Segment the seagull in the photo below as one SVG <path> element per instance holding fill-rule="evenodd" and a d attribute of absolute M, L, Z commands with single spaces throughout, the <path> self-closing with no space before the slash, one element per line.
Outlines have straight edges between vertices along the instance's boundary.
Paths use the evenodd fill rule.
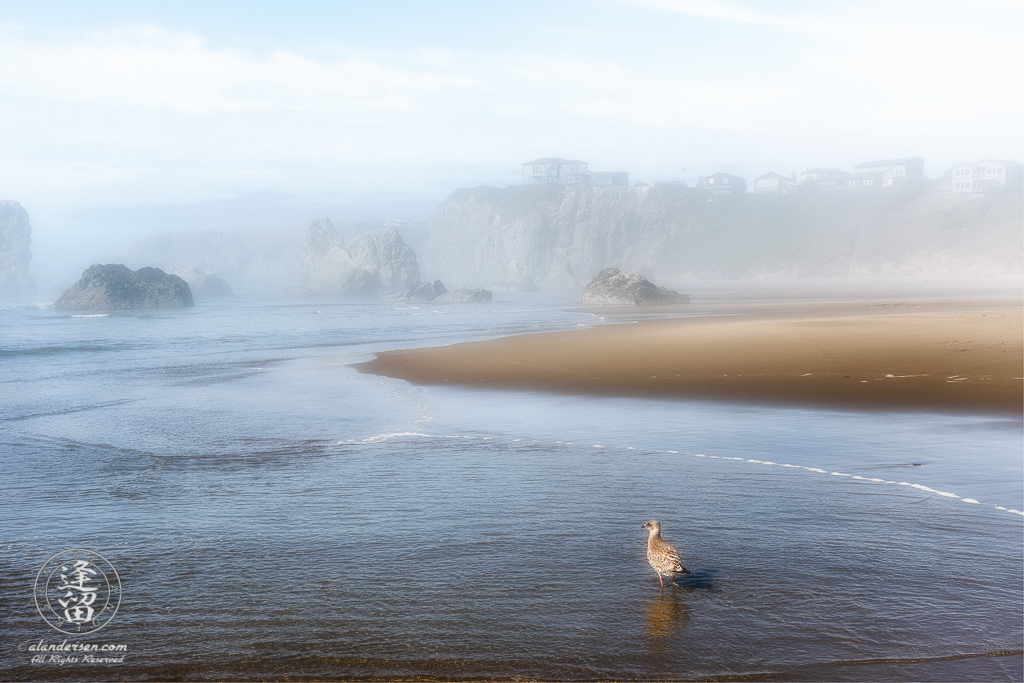
<path fill-rule="evenodd" d="M 655 520 L 650 520 L 640 528 L 649 530 L 650 534 L 648 541 L 647 557 L 650 565 L 658 574 L 662 588 L 664 587 L 663 576 L 673 578 L 678 575 L 693 574 L 689 570 L 682 566 L 680 557 L 675 548 L 665 542 L 661 537 L 661 530 L 660 523 Z"/>

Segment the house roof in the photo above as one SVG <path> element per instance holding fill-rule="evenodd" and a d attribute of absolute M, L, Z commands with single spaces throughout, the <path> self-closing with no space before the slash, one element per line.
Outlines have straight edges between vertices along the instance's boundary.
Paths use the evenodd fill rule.
<path fill-rule="evenodd" d="M 1001 165 L 1009 167 L 1019 167 L 1024 166 L 1021 162 L 1006 160 L 982 159 L 974 165 L 984 163 L 988 163 Z M 973 164 L 964 164 L 967 165 L 971 165 Z"/>
<path fill-rule="evenodd" d="M 858 169 L 863 168 L 869 168 L 879 166 L 884 166 L 902 164 L 917 161 L 923 162 L 925 160 L 920 157 L 890 159 L 871 161 L 862 163 L 853 167 Z"/>
<path fill-rule="evenodd" d="M 825 168 L 819 167 L 817 168 L 807 169 L 801 172 L 801 175 L 816 174 L 826 173 L 833 174 L 844 174 L 849 173 L 841 169 L 831 168 Z"/>
<path fill-rule="evenodd" d="M 777 177 L 787 181 L 792 182 L 790 178 L 781 174 L 774 172 L 771 172 L 764 174 L 755 179 L 755 181 L 770 177 Z"/>
<path fill-rule="evenodd" d="M 710 178 L 727 177 L 739 180 L 743 180 L 745 183 L 745 179 L 734 175 L 722 172 L 718 172 L 720 173 L 711 174 L 707 176 L 703 176 L 703 178 Z"/>
<path fill-rule="evenodd" d="M 576 164 L 587 164 L 587 162 L 576 160 L 570 160 L 562 158 L 539 158 L 522 164 L 523 166 L 530 165 L 553 165 Z"/>
<path fill-rule="evenodd" d="M 1009 160 L 982 159 L 977 162 L 966 162 L 955 164 L 948 169 L 950 170 L 962 167 L 973 167 L 985 163 L 1005 166 L 1006 167 L 1020 167 L 1024 166 L 1021 162 Z"/>

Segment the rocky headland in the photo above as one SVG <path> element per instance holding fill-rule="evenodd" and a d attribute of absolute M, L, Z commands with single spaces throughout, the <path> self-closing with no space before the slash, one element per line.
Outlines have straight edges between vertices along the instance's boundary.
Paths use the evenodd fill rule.
<path fill-rule="evenodd" d="M 55 308 L 74 311 L 101 311 L 174 309 L 195 306 L 192 295 L 187 283 L 181 278 L 156 268 L 146 267 L 133 271 L 121 264 L 95 264 L 83 272 L 82 278 L 62 294 L 54 304 Z"/>
<path fill-rule="evenodd" d="M 802 186 L 789 195 L 765 195 L 750 193 L 713 195 L 697 188 L 678 186 L 601 187 L 578 185 L 528 185 L 503 188 L 480 187 L 455 190 L 436 210 L 424 259 L 424 268 L 452 283 L 496 289 L 582 289 L 599 271 L 612 266 L 658 278 L 737 279 L 775 277 L 924 277 L 932 279 L 1009 278 L 1024 274 L 1024 241 L 1021 236 L 1024 202 L 1019 188 L 996 188 L 981 195 L 936 193 L 937 183 L 921 181 L 900 186 L 837 192 Z"/>
<path fill-rule="evenodd" d="M 11 200 L 0 201 L 0 296 L 5 297 L 23 296 L 33 294 L 35 287 L 29 273 L 31 257 L 31 226 L 28 213 L 19 203 Z"/>
<path fill-rule="evenodd" d="M 623 273 L 617 268 L 612 267 L 601 271 L 584 289 L 583 297 L 579 303 L 592 306 L 611 305 L 640 305 L 689 303 L 689 296 L 654 284 L 640 275 Z"/>

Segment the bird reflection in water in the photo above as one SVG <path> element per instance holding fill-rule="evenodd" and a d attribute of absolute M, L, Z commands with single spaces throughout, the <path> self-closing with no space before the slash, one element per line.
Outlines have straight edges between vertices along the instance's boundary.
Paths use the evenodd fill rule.
<path fill-rule="evenodd" d="M 690 615 L 690 608 L 684 601 L 680 591 L 671 590 L 661 592 L 652 598 L 647 607 L 647 631 L 649 636 L 656 639 L 665 638 L 673 632 L 684 626 Z"/>

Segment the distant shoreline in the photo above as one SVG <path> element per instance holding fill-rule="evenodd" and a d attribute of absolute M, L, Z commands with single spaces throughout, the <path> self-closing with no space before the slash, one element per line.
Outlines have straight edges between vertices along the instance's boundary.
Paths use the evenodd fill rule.
<path fill-rule="evenodd" d="M 788 301 L 629 309 L 596 309 L 603 315 L 631 322 L 570 331 L 542 333 L 430 348 L 382 352 L 374 360 L 354 366 L 362 372 L 403 379 L 417 384 L 548 391 L 573 394 L 716 400 L 839 408 L 997 413 L 1020 416 L 1024 406 L 1024 324 L 1020 296 L 949 301 L 929 300 Z"/>

